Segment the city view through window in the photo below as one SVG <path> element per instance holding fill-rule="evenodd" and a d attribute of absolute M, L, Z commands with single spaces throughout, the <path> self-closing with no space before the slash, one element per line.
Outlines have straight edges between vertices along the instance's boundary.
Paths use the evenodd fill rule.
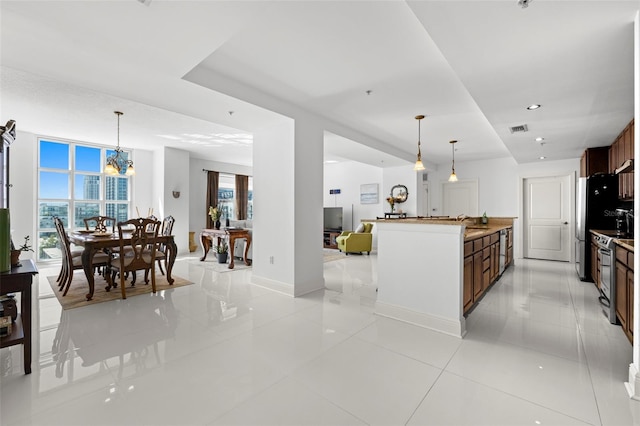
<path fill-rule="evenodd" d="M 130 180 L 123 172 L 120 176 L 105 175 L 102 171 L 106 158 L 115 152 L 110 149 L 57 141 L 52 141 L 41 139 L 39 143 L 38 194 L 38 238 L 36 242 L 38 260 L 56 259 L 61 256 L 53 219 L 57 215 L 68 230 L 85 229 L 84 218 L 101 215 L 115 218 L 117 222 L 129 219 L 130 193 Z M 128 152 L 123 153 L 128 157 Z"/>

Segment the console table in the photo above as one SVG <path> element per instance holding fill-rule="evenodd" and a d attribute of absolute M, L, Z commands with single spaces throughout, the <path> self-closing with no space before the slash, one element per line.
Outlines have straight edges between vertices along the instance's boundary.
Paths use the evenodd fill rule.
<path fill-rule="evenodd" d="M 251 265 L 251 261 L 247 257 L 249 247 L 251 243 L 251 236 L 248 229 L 236 228 L 227 228 L 223 229 L 203 229 L 200 234 L 200 240 L 203 251 L 203 257 L 199 260 L 203 262 L 206 258 L 209 250 L 213 245 L 214 239 L 215 237 L 218 246 L 222 237 L 228 240 L 229 251 L 231 260 L 228 268 L 233 269 L 235 265 L 234 262 L 234 254 L 235 240 L 239 238 L 246 240 L 244 255 L 244 260 L 246 265 Z"/>
<path fill-rule="evenodd" d="M 403 213 L 393 212 L 388 212 L 390 213 L 385 212 L 384 215 L 385 219 L 387 218 L 391 218 L 395 217 L 400 218 L 406 218 L 407 216 L 407 215 L 404 211 Z"/>
<path fill-rule="evenodd" d="M 0 347 L 3 348 L 19 344 L 23 344 L 24 356 L 24 368 L 25 374 L 31 374 L 31 322 L 32 286 L 33 276 L 39 272 L 31 259 L 21 260 L 21 265 L 14 267 L 9 271 L 0 274 L 0 295 L 5 295 L 8 293 L 21 293 L 21 299 L 20 312 L 16 320 L 12 325 L 10 335 L 0 337 Z"/>

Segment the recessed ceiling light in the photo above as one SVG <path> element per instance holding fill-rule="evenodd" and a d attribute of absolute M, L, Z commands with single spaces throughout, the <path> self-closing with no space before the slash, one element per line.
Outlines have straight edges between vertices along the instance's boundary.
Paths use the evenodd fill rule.
<path fill-rule="evenodd" d="M 542 106 L 539 104 L 532 104 L 527 107 L 528 110 L 534 110 L 539 108 Z"/>
<path fill-rule="evenodd" d="M 539 159 L 542 160 L 546 159 L 546 157 L 544 156 L 540 156 Z"/>
<path fill-rule="evenodd" d="M 323 162 L 326 164 L 333 164 L 338 163 L 338 161 L 334 160 L 327 160 Z"/>
<path fill-rule="evenodd" d="M 537 142 L 540 142 L 544 140 L 544 138 L 542 137 L 538 137 L 534 140 Z"/>

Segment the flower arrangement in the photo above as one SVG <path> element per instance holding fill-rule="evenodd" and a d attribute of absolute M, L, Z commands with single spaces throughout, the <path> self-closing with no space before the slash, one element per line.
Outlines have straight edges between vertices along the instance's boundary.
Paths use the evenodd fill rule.
<path fill-rule="evenodd" d="M 209 208 L 209 214 L 213 222 L 220 220 L 220 219 L 222 215 L 222 209 L 220 205 L 219 204 L 215 207 L 211 206 Z"/>
<path fill-rule="evenodd" d="M 386 200 L 389 204 L 392 212 L 394 211 L 395 203 L 395 198 L 390 196 Z"/>

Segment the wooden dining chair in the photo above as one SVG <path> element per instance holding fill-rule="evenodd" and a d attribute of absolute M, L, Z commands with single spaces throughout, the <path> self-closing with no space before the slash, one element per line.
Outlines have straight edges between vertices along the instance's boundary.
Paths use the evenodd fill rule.
<path fill-rule="evenodd" d="M 86 230 L 90 230 L 92 229 L 98 232 L 115 232 L 116 219 L 111 217 L 103 216 L 96 216 L 92 217 L 84 218 Z"/>
<path fill-rule="evenodd" d="M 156 260 L 161 273 L 163 275 L 165 274 L 162 267 L 162 264 L 164 261 L 165 269 L 167 268 L 167 245 L 164 241 L 158 245 L 158 249 L 156 253 Z M 163 219 L 160 235 L 165 236 L 171 236 L 173 227 L 175 221 L 174 217 L 170 215 Z"/>
<path fill-rule="evenodd" d="M 83 269 L 82 259 L 82 255 L 74 255 L 71 249 L 71 245 L 63 223 L 59 217 L 54 217 L 54 222 L 58 236 L 60 245 L 62 252 L 62 263 L 59 284 L 59 291 L 64 290 L 63 296 L 66 296 L 73 278 L 74 271 L 78 269 Z M 94 268 L 99 267 L 107 267 L 111 256 L 101 252 L 92 253 L 92 264 Z"/>
<path fill-rule="evenodd" d="M 119 252 L 112 257 L 108 267 L 107 276 L 110 287 L 117 287 L 115 279 L 117 273 L 120 277 L 119 281 L 121 289 L 122 298 L 126 300 L 125 277 L 125 273 L 130 272 L 135 275 L 138 270 L 150 270 L 151 274 L 152 292 L 156 293 L 155 272 L 155 261 L 158 244 L 157 239 L 160 226 L 160 221 L 154 220 L 147 218 L 137 218 L 122 222 L 117 223 L 119 238 Z M 144 283 L 148 283 L 147 278 Z M 134 281 L 131 286 L 135 286 Z"/>

